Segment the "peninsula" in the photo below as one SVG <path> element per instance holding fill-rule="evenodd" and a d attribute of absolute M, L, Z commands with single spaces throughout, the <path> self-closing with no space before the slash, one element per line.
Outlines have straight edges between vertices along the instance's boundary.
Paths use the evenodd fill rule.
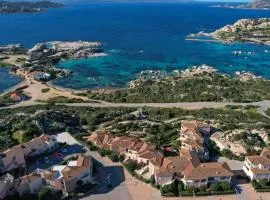
<path fill-rule="evenodd" d="M 187 38 L 210 37 L 211 37 L 220 41 L 229 42 L 247 42 L 263 44 L 268 45 L 270 44 L 270 18 L 260 18 L 258 19 L 243 19 L 239 20 L 235 23 L 232 25 L 227 25 L 211 33 L 200 32 L 196 34 L 191 34 L 187 36 Z"/>
<path fill-rule="evenodd" d="M 31 99 L 33 101 L 47 100 L 56 97 L 76 98 L 78 96 L 72 95 L 71 91 L 64 90 L 59 90 L 47 84 L 50 81 L 54 79 L 71 75 L 72 71 L 65 69 L 60 69 L 55 67 L 55 64 L 61 60 L 68 59 L 76 59 L 87 58 L 107 55 L 103 53 L 102 43 L 98 42 L 89 42 L 83 41 L 67 42 L 53 41 L 51 42 L 39 43 L 29 50 L 20 44 L 15 44 L 0 46 L 0 66 L 8 67 L 17 75 L 22 77 L 26 80 L 20 84 L 15 88 L 6 92 L 0 96 L 0 106 L 10 105 L 22 101 Z M 82 97 L 78 97 L 78 99 L 86 99 Z"/>
<path fill-rule="evenodd" d="M 23 2 L 16 2 L 4 1 L 0 1 L 0 14 L 17 13 L 34 13 L 41 12 L 47 9 L 52 8 L 61 8 L 65 6 L 63 4 L 47 1 L 28 2 L 27 1 Z"/>

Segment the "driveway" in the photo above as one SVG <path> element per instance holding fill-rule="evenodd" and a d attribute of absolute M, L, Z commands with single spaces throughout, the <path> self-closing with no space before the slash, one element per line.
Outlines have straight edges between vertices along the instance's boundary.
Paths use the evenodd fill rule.
<path fill-rule="evenodd" d="M 28 171 L 29 173 L 33 172 L 36 168 L 43 169 L 47 169 L 64 161 L 65 160 L 69 159 L 69 158 L 85 152 L 85 151 L 84 147 L 73 138 L 69 133 L 65 132 L 57 135 L 56 138 L 58 142 L 65 142 L 67 143 L 56 152 L 50 155 L 46 156 L 40 156 L 32 161 L 28 163 Z"/>

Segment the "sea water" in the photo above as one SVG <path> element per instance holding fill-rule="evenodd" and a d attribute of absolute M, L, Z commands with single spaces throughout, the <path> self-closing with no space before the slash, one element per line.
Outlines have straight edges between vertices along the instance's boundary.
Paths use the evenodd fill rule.
<path fill-rule="evenodd" d="M 52 9 L 47 12 L 35 14 L 22 14 L 0 15 L 0 24 L 1 28 L 0 35 L 0 43 L 4 44 L 13 43 L 21 43 L 29 47 L 33 46 L 35 43 L 55 40 L 70 41 L 78 40 L 99 41 L 104 42 L 104 49 L 107 56 L 76 60 L 70 60 L 58 63 L 58 67 L 73 70 L 73 76 L 59 79 L 53 82 L 60 86 L 76 89 L 118 87 L 123 87 L 141 71 L 146 69 L 172 71 L 176 69 L 180 70 L 189 66 L 206 64 L 215 67 L 220 71 L 233 74 L 237 71 L 247 70 L 270 79 L 270 46 L 237 43 L 231 44 L 212 42 L 188 41 L 184 38 L 189 34 L 201 31 L 211 32 L 219 28 L 243 18 L 249 18 L 270 17 L 270 12 L 266 10 L 254 10 L 213 8 L 210 3 L 192 3 L 188 4 L 174 3 L 99 3 L 77 2 L 68 4 L 64 9 Z M 236 56 L 233 51 L 243 51 L 242 55 Z M 247 54 L 252 51 L 252 55 Z"/>

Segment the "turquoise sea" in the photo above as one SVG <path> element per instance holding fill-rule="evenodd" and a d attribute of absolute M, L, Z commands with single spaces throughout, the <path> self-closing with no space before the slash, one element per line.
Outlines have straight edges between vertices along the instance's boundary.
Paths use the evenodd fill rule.
<path fill-rule="evenodd" d="M 170 3 L 166 4 L 156 3 L 97 3 L 78 2 L 70 3 L 64 8 L 37 14 L 22 14 L 0 15 L 0 43 L 22 43 L 29 47 L 38 42 L 56 40 L 63 40 L 68 41 L 79 40 L 100 41 L 104 43 L 104 49 L 108 56 L 81 60 L 71 60 L 59 63 L 59 67 L 71 69 L 74 73 L 71 77 L 55 80 L 56 85 L 76 89 L 107 87 L 122 87 L 135 77 L 138 72 L 148 69 L 159 69 L 169 71 L 185 68 L 189 66 L 205 64 L 213 66 L 226 73 L 245 70 L 270 78 L 270 46 L 266 46 L 250 44 L 227 44 L 208 42 L 186 41 L 185 36 L 202 30 L 210 32 L 227 24 L 234 23 L 237 19 L 246 18 L 270 17 L 270 11 L 229 9 L 221 8 L 212 8 L 210 3 L 202 3 L 184 4 Z M 245 53 L 237 57 L 232 53 L 237 50 Z M 254 55 L 247 55 L 247 52 L 254 52 Z"/>

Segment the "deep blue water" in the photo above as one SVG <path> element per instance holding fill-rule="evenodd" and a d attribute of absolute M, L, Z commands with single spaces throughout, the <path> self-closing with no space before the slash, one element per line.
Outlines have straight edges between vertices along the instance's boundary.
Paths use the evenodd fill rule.
<path fill-rule="evenodd" d="M 209 4 L 204 3 L 198 4 L 164 4 L 152 3 L 122 4 L 118 3 L 110 4 L 84 3 L 70 3 L 66 8 L 54 10 L 39 14 L 26 14 L 0 15 L 0 43 L 22 43 L 30 47 L 38 42 L 56 40 L 77 40 L 102 41 L 105 45 L 104 47 L 109 56 L 82 60 L 72 60 L 59 63 L 59 67 L 68 68 L 75 72 L 73 76 L 55 81 L 58 85 L 77 89 L 82 88 L 123 86 L 139 72 L 146 69 L 160 69 L 170 71 L 176 69 L 182 69 L 188 66 L 206 64 L 214 66 L 223 72 L 233 73 L 238 70 L 247 70 L 266 77 L 270 78 L 270 53 L 266 53 L 265 49 L 270 52 L 270 47 L 250 44 L 227 44 L 204 42 L 186 41 L 185 36 L 202 30 L 210 32 L 225 25 L 230 24 L 241 18 L 270 17 L 270 11 L 225 9 L 221 8 L 211 8 Z M 233 50 L 240 50 L 244 52 L 253 51 L 255 55 L 234 56 Z"/>

